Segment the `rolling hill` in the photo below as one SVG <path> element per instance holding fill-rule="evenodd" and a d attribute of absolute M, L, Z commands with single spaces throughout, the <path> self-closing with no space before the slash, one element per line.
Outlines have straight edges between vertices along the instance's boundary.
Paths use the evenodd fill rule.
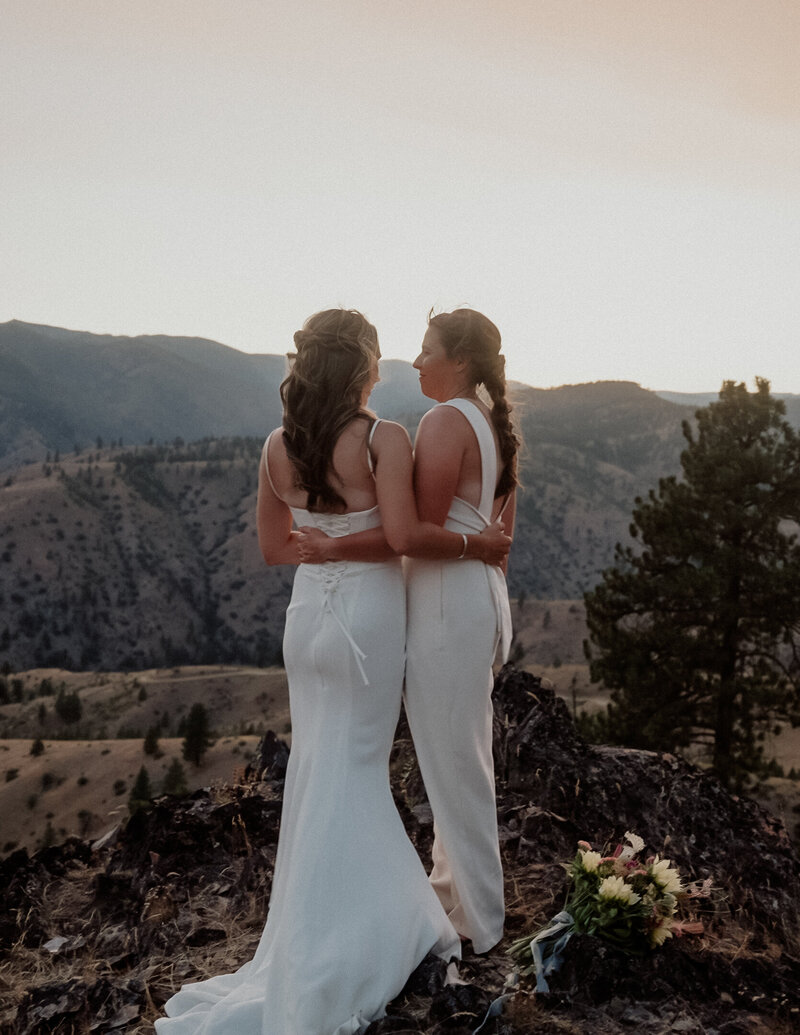
<path fill-rule="evenodd" d="M 0 327 L 0 657 L 17 670 L 43 666 L 116 670 L 188 663 L 268 664 L 279 660 L 282 624 L 293 572 L 264 566 L 257 549 L 254 515 L 258 456 L 265 433 L 280 421 L 279 384 L 286 370 L 283 356 L 248 355 L 208 340 L 159 336 L 131 338 L 96 335 L 12 321 Z M 632 501 L 677 469 L 682 446 L 681 423 L 694 409 L 628 382 L 596 382 L 544 390 L 512 384 L 515 413 L 524 437 L 518 522 L 508 579 L 512 597 L 547 600 L 578 599 L 612 560 L 615 543 L 627 541 Z M 429 402 L 420 395 L 415 372 L 407 362 L 385 361 L 371 402 L 382 415 L 403 421 L 412 431 Z"/>

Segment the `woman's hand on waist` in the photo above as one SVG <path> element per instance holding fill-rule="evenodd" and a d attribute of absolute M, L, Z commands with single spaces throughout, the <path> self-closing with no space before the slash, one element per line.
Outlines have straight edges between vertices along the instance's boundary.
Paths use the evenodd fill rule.
<path fill-rule="evenodd" d="M 512 539 L 505 534 L 503 521 L 499 519 L 490 524 L 478 534 L 469 535 L 465 557 L 480 560 L 491 566 L 503 566 L 511 547 Z"/>
<path fill-rule="evenodd" d="M 324 563 L 332 559 L 334 539 L 315 526 L 303 526 L 298 529 L 297 536 L 298 551 L 301 563 L 315 564 Z"/>

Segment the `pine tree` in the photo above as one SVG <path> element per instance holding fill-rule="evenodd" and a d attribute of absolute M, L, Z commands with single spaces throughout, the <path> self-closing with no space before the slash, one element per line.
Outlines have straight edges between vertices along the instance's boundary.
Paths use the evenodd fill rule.
<path fill-rule="evenodd" d="M 592 677 L 614 691 L 608 715 L 611 732 L 618 741 L 638 747 L 672 750 L 698 744 L 708 751 L 715 772 L 728 785 L 745 783 L 748 773 L 764 769 L 763 742 L 765 731 L 777 721 L 800 717 L 800 548 L 797 531 L 800 514 L 800 438 L 784 419 L 785 405 L 770 395 L 768 380 L 757 379 L 755 393 L 732 381 L 724 382 L 718 401 L 696 412 L 696 432 L 684 421 L 683 433 L 688 445 L 680 458 L 684 477 L 662 479 L 645 501 L 637 497 L 631 529 L 635 547 L 617 547 L 614 567 L 605 571 L 597 588 L 585 595 L 591 644 L 586 645 Z"/>
<path fill-rule="evenodd" d="M 148 728 L 143 744 L 143 752 L 149 756 L 160 757 L 161 755 L 158 742 L 159 738 L 159 726 L 152 726 Z"/>
<path fill-rule="evenodd" d="M 208 714 L 204 706 L 200 703 L 196 703 L 190 710 L 186 723 L 185 734 L 182 745 L 183 758 L 199 767 L 206 751 L 211 744 Z"/>
<path fill-rule="evenodd" d="M 152 800 L 153 794 L 147 769 L 143 765 L 140 769 L 135 782 L 130 793 L 128 803 L 129 810 L 132 815 L 141 809 L 149 806 Z"/>
<path fill-rule="evenodd" d="M 169 795 L 182 796 L 186 794 L 188 790 L 184 768 L 179 759 L 173 759 L 164 777 L 162 788 L 162 792 Z"/>

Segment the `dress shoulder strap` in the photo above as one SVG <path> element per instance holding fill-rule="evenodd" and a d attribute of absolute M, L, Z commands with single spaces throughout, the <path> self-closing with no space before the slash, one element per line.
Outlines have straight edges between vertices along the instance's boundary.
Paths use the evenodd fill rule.
<path fill-rule="evenodd" d="M 276 489 L 272 479 L 269 464 L 269 444 L 272 437 L 275 433 L 282 430 L 276 427 L 268 436 L 266 440 L 263 453 L 264 457 L 264 465 L 267 478 L 270 486 L 275 496 L 279 499 L 281 499 Z"/>
<path fill-rule="evenodd" d="M 380 418 L 376 418 L 372 424 L 367 437 L 367 461 L 370 473 L 374 477 L 375 472 L 374 468 L 375 466 L 372 451 L 373 438 L 378 425 L 382 422 Z"/>
<path fill-rule="evenodd" d="M 481 459 L 481 496 L 478 510 L 487 520 L 491 520 L 498 475 L 496 447 L 492 430 L 484 413 L 476 403 L 467 399 L 455 398 L 439 404 L 450 406 L 459 410 L 469 422 L 477 438 Z"/>

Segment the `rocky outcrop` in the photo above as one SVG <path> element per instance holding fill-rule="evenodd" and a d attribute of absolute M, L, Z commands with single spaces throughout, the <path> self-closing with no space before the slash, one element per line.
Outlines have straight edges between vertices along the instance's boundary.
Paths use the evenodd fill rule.
<path fill-rule="evenodd" d="M 688 878 L 712 878 L 715 890 L 701 903 L 706 935 L 672 942 L 646 957 L 632 958 L 592 938 L 574 936 L 548 995 L 533 995 L 525 987 L 505 1002 L 502 1015 L 488 1019 L 481 1035 L 536 1033 L 700 1033 L 791 1032 L 798 1023 L 800 863 L 782 826 L 753 802 L 728 795 L 717 782 L 674 756 L 587 745 L 576 733 L 564 703 L 532 676 L 505 668 L 495 684 L 495 747 L 498 781 L 498 812 L 507 882 L 507 941 L 534 929 L 562 907 L 566 888 L 565 868 L 580 838 L 599 845 L 632 830 L 644 837 L 649 849 L 668 855 Z M 250 957 L 261 932 L 275 859 L 287 749 L 275 736 L 267 737 L 241 786 L 203 790 L 183 800 L 164 798 L 94 845 L 74 839 L 31 856 L 19 851 L 0 864 L 0 944 L 4 1001 L 0 1030 L 5 1035 L 80 1032 L 149 1032 L 164 1000 L 184 981 L 236 967 Z M 486 957 L 467 956 L 460 968 L 461 985 L 447 984 L 441 963 L 426 959 L 384 1019 L 371 1025 L 368 1033 L 472 1033 L 501 992 L 509 969 L 504 943 Z M 402 724 L 391 763 L 396 797 L 407 828 L 424 857 L 429 848 L 433 824 Z"/>

